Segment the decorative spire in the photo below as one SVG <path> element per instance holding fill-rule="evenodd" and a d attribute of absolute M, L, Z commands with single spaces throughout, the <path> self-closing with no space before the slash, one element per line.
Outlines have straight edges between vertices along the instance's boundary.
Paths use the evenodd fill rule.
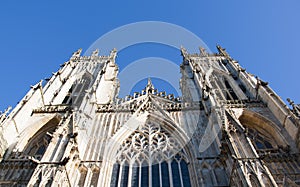
<path fill-rule="evenodd" d="M 153 89 L 154 91 L 154 86 L 153 85 L 150 77 L 149 76 L 148 81 L 146 88 L 145 87 L 146 93 L 151 93 L 152 91 Z"/>

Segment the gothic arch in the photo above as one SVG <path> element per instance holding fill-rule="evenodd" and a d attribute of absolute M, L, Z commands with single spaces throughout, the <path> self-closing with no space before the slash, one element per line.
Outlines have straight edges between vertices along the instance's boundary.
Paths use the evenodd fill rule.
<path fill-rule="evenodd" d="M 54 115 L 44 116 L 42 118 L 38 118 L 36 121 L 31 123 L 30 127 L 26 128 L 20 135 L 20 138 L 16 146 L 16 151 L 20 152 L 24 152 L 27 148 L 31 146 L 31 143 L 39 137 L 45 135 L 46 135 L 46 133 L 50 131 L 54 131 L 60 121 L 60 115 L 56 114 L 52 114 Z"/>
<path fill-rule="evenodd" d="M 138 164 L 140 168 L 144 168 L 142 165 L 149 162 L 150 158 L 147 156 L 146 152 L 140 152 L 134 151 L 136 146 L 141 146 L 140 141 L 135 139 L 141 137 L 139 138 L 143 139 L 143 135 L 149 136 L 151 134 L 143 129 L 147 124 L 151 123 L 148 127 L 153 129 L 154 139 L 158 134 L 158 143 L 154 145 L 153 152 L 160 152 L 152 158 L 153 163 L 152 167 L 165 167 L 164 164 L 170 165 L 167 167 L 177 167 L 181 168 L 185 171 L 184 174 L 180 173 L 180 178 L 178 172 L 178 176 L 175 180 L 181 179 L 193 184 L 196 184 L 196 179 L 190 178 L 190 180 L 183 179 L 187 177 L 188 176 L 182 176 L 191 173 L 191 176 L 193 176 L 195 172 L 193 166 L 188 166 L 189 162 L 194 159 L 191 150 L 188 146 L 189 140 L 187 136 L 181 128 L 167 119 L 159 115 L 151 114 L 147 115 L 146 119 L 144 119 L 143 123 L 137 126 L 135 130 L 128 131 L 124 126 L 119 129 L 114 138 L 118 140 L 114 142 L 107 146 L 110 149 L 105 151 L 106 156 L 103 157 L 107 159 L 111 158 L 111 160 L 106 160 L 106 167 L 110 167 L 112 171 L 106 171 L 105 175 L 107 178 L 103 180 L 108 181 L 107 185 L 111 185 L 108 183 L 111 181 L 112 173 L 115 173 L 115 169 L 119 172 L 121 168 L 125 168 L 125 172 L 128 172 L 126 168 L 127 167 L 125 163 L 134 165 Z M 172 156 L 167 153 L 164 156 L 165 151 L 158 151 L 154 148 L 159 144 L 166 147 L 163 142 L 159 142 L 159 138 L 164 139 L 168 138 L 165 134 L 172 136 L 172 138 L 168 140 L 170 144 L 170 146 L 174 146 L 175 152 Z M 152 143 L 145 141 L 147 146 L 151 147 Z M 119 164 L 118 168 L 115 168 L 117 163 Z M 123 151 L 127 152 L 124 157 Z M 136 161 L 132 162 L 132 159 Z M 172 180 L 170 177 L 168 180 Z M 144 149 L 141 147 L 142 151 Z M 127 148 L 130 150 L 128 152 Z M 121 180 L 120 178 L 116 180 Z M 156 149 L 160 149 L 159 147 Z M 135 154 L 139 156 L 133 155 Z M 139 142 L 136 144 L 134 143 Z"/>
<path fill-rule="evenodd" d="M 189 139 L 185 133 L 185 132 L 181 127 L 176 125 L 177 124 L 172 123 L 172 121 L 165 118 L 162 118 L 162 116 L 151 113 L 147 118 L 144 122 L 145 123 L 148 121 L 152 121 L 161 125 L 163 128 L 174 136 L 180 145 L 180 147 L 184 148 L 189 158 L 190 156 L 190 159 L 192 155 L 194 155 L 190 150 L 192 149 L 189 149 L 185 148 L 185 145 L 188 145 Z M 114 158 L 116 154 L 117 151 L 122 144 L 134 131 L 133 129 L 129 130 L 128 131 L 128 127 L 126 127 L 122 126 L 114 136 L 112 137 L 113 141 L 109 143 L 111 145 L 107 146 L 110 150 L 105 152 L 108 154 L 103 157 L 106 158 Z M 136 119 L 139 120 L 141 119 Z"/>
<path fill-rule="evenodd" d="M 268 139 L 272 140 L 271 145 L 275 148 L 278 146 L 286 146 L 287 144 L 281 132 L 281 129 L 274 123 L 270 120 L 258 113 L 248 110 L 244 109 L 242 113 L 238 118 L 242 125 L 247 128 L 256 130 L 256 131 L 264 136 Z"/>
<path fill-rule="evenodd" d="M 74 76 L 75 80 L 74 78 L 74 82 L 72 86 L 75 85 L 77 85 L 83 82 L 83 80 L 86 85 L 83 86 L 87 89 L 92 85 L 92 80 L 94 80 L 94 76 L 89 72 L 87 71 L 85 71 L 81 73 Z"/>
<path fill-rule="evenodd" d="M 94 78 L 94 77 L 89 71 L 85 70 L 86 71 L 83 71 L 73 75 L 73 77 L 75 81 L 78 80 L 86 78 L 86 79 L 93 80 Z"/>
<path fill-rule="evenodd" d="M 85 94 L 85 91 L 89 89 L 91 86 L 93 82 L 92 82 L 94 79 L 93 75 L 87 71 L 83 72 L 82 72 L 77 75 L 75 75 L 72 77 L 73 83 L 69 85 L 68 90 L 65 97 L 62 102 L 66 104 L 70 104 L 78 106 L 80 106 L 81 103 Z"/>
<path fill-rule="evenodd" d="M 208 81 L 207 81 L 210 87 L 213 88 L 221 86 L 223 90 L 227 89 L 227 94 L 230 95 L 227 99 L 230 100 L 247 99 L 246 95 L 243 92 L 240 87 L 236 85 L 236 82 L 232 76 L 227 72 L 223 70 L 221 70 L 217 68 L 211 67 L 207 73 L 206 76 L 208 79 L 213 79 Z M 221 78 L 219 81 L 215 81 L 213 76 L 215 76 Z M 224 96 L 224 98 L 226 94 L 222 93 Z M 218 86 L 216 85 L 211 85 L 214 84 L 218 84 Z"/>

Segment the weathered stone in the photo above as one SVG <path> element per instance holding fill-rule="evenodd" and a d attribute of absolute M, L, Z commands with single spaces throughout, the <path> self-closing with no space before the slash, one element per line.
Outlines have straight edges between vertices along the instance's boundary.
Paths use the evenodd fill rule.
<path fill-rule="evenodd" d="M 123 98 L 118 98 L 119 83 L 117 79 L 118 67 L 115 62 L 116 50 L 112 50 L 109 56 L 98 56 L 99 51 L 95 50 L 91 56 L 80 56 L 82 49 L 75 52 L 48 81 L 44 87 L 41 82 L 33 86 L 11 113 L 5 112 L 0 114 L 0 186 L 195 186 L 300 186 L 299 133 L 299 106 L 289 99 L 292 109 L 288 108 L 266 83 L 246 71 L 222 47 L 217 46 L 219 54 L 209 54 L 204 48 L 200 48 L 200 54 L 189 54 L 185 48 L 181 48 L 184 63 L 180 66 L 182 75 L 180 82 L 182 96 L 176 97 L 163 91 L 158 91 L 149 79 L 145 89 Z"/>

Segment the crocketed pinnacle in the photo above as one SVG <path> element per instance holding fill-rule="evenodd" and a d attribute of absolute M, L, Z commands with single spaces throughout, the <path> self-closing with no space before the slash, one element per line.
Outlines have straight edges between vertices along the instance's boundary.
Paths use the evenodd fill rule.
<path fill-rule="evenodd" d="M 148 81 L 146 88 L 145 87 L 146 93 L 151 93 L 152 91 L 153 89 L 154 91 L 154 86 L 153 85 L 150 77 L 149 76 Z"/>

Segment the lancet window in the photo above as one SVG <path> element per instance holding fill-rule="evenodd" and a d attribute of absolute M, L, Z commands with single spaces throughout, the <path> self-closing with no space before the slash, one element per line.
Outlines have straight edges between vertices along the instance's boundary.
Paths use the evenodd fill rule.
<path fill-rule="evenodd" d="M 71 88 L 69 90 L 64 99 L 62 103 L 67 104 L 73 104 L 79 106 L 82 101 L 85 94 L 85 92 L 89 87 L 91 82 L 90 78 L 86 77 L 75 82 Z"/>
<path fill-rule="evenodd" d="M 238 100 L 238 98 L 234 91 L 229 82 L 225 79 L 224 84 L 225 82 L 226 90 L 226 99 L 229 100 Z"/>

